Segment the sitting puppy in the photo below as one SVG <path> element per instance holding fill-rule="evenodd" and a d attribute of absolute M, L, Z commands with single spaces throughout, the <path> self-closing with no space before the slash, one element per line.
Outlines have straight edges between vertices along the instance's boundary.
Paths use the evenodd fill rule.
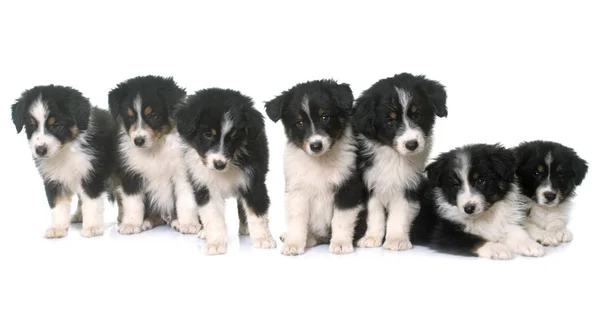
<path fill-rule="evenodd" d="M 364 158 L 362 166 L 364 181 L 369 191 L 367 230 L 365 235 L 357 242 L 360 247 L 381 247 L 385 235 L 384 249 L 393 250 L 406 250 L 412 248 L 410 237 L 410 229 L 415 217 L 419 212 L 419 201 L 417 194 L 421 185 L 422 174 L 433 143 L 433 130 L 437 117 L 447 117 L 446 94 L 444 86 L 423 76 L 404 73 L 388 78 L 381 79 L 361 94 L 355 105 L 354 121 L 360 134 L 361 154 Z"/>
<path fill-rule="evenodd" d="M 25 125 L 25 130 L 35 164 L 43 180 L 52 216 L 52 222 L 45 234 L 45 238 L 57 238 L 67 236 L 72 195 L 77 194 L 79 202 L 78 211 L 73 220 L 82 222 L 82 236 L 89 237 L 102 235 L 104 231 L 103 221 L 104 202 L 108 195 L 106 189 L 109 185 L 109 180 L 114 170 L 115 162 L 114 153 L 115 149 L 116 125 L 108 112 L 91 105 L 88 99 L 83 96 L 81 92 L 70 87 L 54 85 L 37 86 L 25 91 L 12 107 L 12 118 L 18 134 Z"/>
<path fill-rule="evenodd" d="M 519 202 L 519 195 L 517 181 L 514 175 L 516 168 L 516 161 L 510 150 L 498 145 L 474 144 L 457 148 L 441 154 L 430 164 L 426 167 L 426 173 L 433 189 L 433 204 L 424 200 L 420 215 L 415 221 L 415 226 L 429 226 L 429 243 L 436 250 L 493 259 L 511 259 L 515 253 L 526 256 L 544 256 L 543 247 L 537 243 L 528 235 L 523 226 L 525 215 L 523 204 Z"/>
<path fill-rule="evenodd" d="M 134 234 L 169 222 L 174 229 L 186 234 L 197 234 L 201 228 L 191 186 L 188 181 L 183 162 L 180 137 L 175 127 L 173 116 L 175 105 L 184 99 L 186 92 L 170 78 L 149 75 L 132 78 L 121 83 L 109 92 L 109 109 L 118 124 L 118 192 L 117 199 L 123 203 L 123 213 L 118 231 L 123 234 Z"/>
<path fill-rule="evenodd" d="M 185 164 L 194 192 L 204 227 L 201 237 L 206 239 L 205 252 L 210 255 L 227 253 L 227 231 L 224 214 L 225 199 L 232 197 L 237 198 L 239 214 L 242 221 L 239 229 L 241 234 L 249 232 L 254 248 L 275 248 L 276 244 L 269 229 L 268 213 L 270 201 L 265 183 L 269 159 L 269 153 L 264 121 L 262 114 L 254 108 L 252 99 L 236 91 L 228 89 L 211 88 L 198 91 L 187 99 L 185 103 L 179 106 L 176 114 L 177 128 L 184 141 L 184 151 Z"/>
<path fill-rule="evenodd" d="M 323 243 L 330 243 L 329 251 L 335 253 L 349 253 L 354 251 L 354 242 L 361 234 L 361 226 L 364 233 L 364 206 L 367 194 L 358 167 L 357 143 L 351 118 L 353 95 L 349 85 L 337 83 L 331 80 L 317 80 L 298 84 L 266 103 L 265 107 L 268 116 L 273 122 L 282 121 L 287 139 L 284 156 L 285 194 L 285 206 L 287 231 L 280 239 L 285 243 L 281 253 L 288 255 L 299 255 L 304 253 L 305 249 Z M 359 218 L 363 218 L 361 225 Z"/>
<path fill-rule="evenodd" d="M 572 234 L 567 228 L 572 197 L 574 197 L 576 187 L 582 184 L 588 169 L 587 162 L 579 157 L 573 149 L 555 142 L 547 141 L 531 141 L 522 143 L 513 149 L 517 160 L 517 169 L 516 174 L 518 178 L 521 191 L 528 205 L 529 212 L 526 223 L 527 230 L 534 239 L 544 245 L 556 246 L 572 240 Z"/>

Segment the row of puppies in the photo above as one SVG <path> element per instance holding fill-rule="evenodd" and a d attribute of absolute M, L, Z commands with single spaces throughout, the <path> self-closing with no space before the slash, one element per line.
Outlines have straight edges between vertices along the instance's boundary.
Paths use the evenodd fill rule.
<path fill-rule="evenodd" d="M 251 236 L 254 248 L 275 248 L 276 244 L 269 230 L 268 211 L 270 202 L 265 183 L 269 158 L 264 118 L 254 106 L 250 98 L 234 90 L 213 88 L 201 90 L 189 96 L 173 79 L 150 75 L 132 78 L 118 84 L 108 95 L 109 111 L 94 106 L 77 90 L 70 87 L 54 85 L 39 86 L 26 90 L 12 106 L 12 117 L 18 133 L 24 127 L 36 166 L 44 182 L 46 193 L 51 210 L 52 222 L 44 236 L 48 238 L 65 237 L 70 223 L 82 223 L 82 236 L 91 237 L 103 234 L 103 206 L 106 199 L 118 205 L 118 231 L 123 234 L 135 234 L 166 223 L 183 234 L 197 234 L 206 240 L 205 251 L 209 254 L 221 254 L 227 251 L 227 231 L 224 215 L 225 198 L 237 197 L 240 220 L 239 233 Z M 69 218 L 72 195 L 77 195 L 79 202 L 74 215 Z"/>
<path fill-rule="evenodd" d="M 351 253 L 355 247 L 380 247 L 397 251 L 410 249 L 415 244 L 427 246 L 437 251 L 496 259 L 510 259 L 516 254 L 528 256 L 544 256 L 543 245 L 555 245 L 572 240 L 572 233 L 567 229 L 569 201 L 587 173 L 587 163 L 568 147 L 549 141 L 526 142 L 510 150 L 498 144 L 476 144 L 459 147 L 441 154 L 426 166 L 431 148 L 436 117 L 447 117 L 446 94 L 444 85 L 423 76 L 403 73 L 377 81 L 355 100 L 350 86 L 327 80 L 314 81 L 298 84 L 265 104 L 267 115 L 274 123 L 281 120 L 288 141 L 284 155 L 286 231 L 280 238 L 285 243 L 281 253 L 288 255 L 302 255 L 307 248 L 326 243 L 332 253 Z"/>
<path fill-rule="evenodd" d="M 498 145 L 477 145 L 460 148 L 445 154 L 427 168 L 428 181 L 422 173 L 431 148 L 435 117 L 447 117 L 446 94 L 443 85 L 423 77 L 404 73 L 378 81 L 355 101 L 349 85 L 326 80 L 298 84 L 265 104 L 267 115 L 275 122 L 282 120 L 287 138 L 284 170 L 286 181 L 285 203 L 288 231 L 282 237 L 284 254 L 302 254 L 306 248 L 322 243 L 330 243 L 330 252 L 351 253 L 355 245 L 366 247 L 381 246 L 393 250 L 410 249 L 414 243 L 493 258 L 508 258 L 513 252 L 540 256 L 544 251 L 522 232 L 526 208 L 532 212 L 527 230 L 533 238 L 545 244 L 556 244 L 570 239 L 570 233 L 557 225 L 566 215 L 563 206 L 583 179 L 588 166 L 571 149 L 551 143 L 525 144 L 516 152 L 525 171 L 534 164 L 538 147 L 550 147 L 541 165 L 536 167 L 542 190 L 531 180 L 518 183 L 506 175 L 514 175 L 512 153 Z M 206 252 L 213 254 L 226 252 L 226 230 L 223 215 L 224 198 L 237 196 L 241 235 L 249 232 L 256 247 L 273 248 L 275 244 L 269 231 L 267 215 L 269 200 L 264 182 L 268 164 L 268 150 L 262 117 L 252 106 L 251 99 L 231 90 L 211 89 L 200 91 L 184 100 L 185 92 L 170 79 L 148 76 L 131 79 L 118 85 L 109 95 L 109 107 L 112 118 L 98 109 L 89 107 L 89 102 L 73 89 L 57 87 L 36 88 L 26 91 L 13 107 L 13 119 L 19 132 L 25 123 L 35 161 L 44 179 L 54 221 L 46 236 L 59 237 L 66 234 L 71 193 L 76 191 L 81 202 L 72 221 L 83 221 L 83 236 L 101 235 L 101 189 L 95 195 L 89 183 L 104 181 L 106 192 L 120 205 L 119 232 L 136 233 L 166 222 L 183 233 L 197 233 L 201 227 L 196 208 L 204 225 L 201 235 L 207 239 Z M 529 191 L 560 192 L 551 203 L 537 202 L 538 207 L 523 207 L 517 201 L 519 184 L 527 197 L 533 198 Z M 569 166 L 559 163 L 568 159 L 581 164 Z M 548 200 L 551 194 L 538 193 Z M 80 151 L 65 152 L 63 148 Z"/>

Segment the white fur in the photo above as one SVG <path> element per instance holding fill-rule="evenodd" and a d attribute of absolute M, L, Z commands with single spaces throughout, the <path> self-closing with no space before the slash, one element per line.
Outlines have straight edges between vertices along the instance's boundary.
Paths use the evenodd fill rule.
<path fill-rule="evenodd" d="M 476 216 L 483 212 L 485 208 L 485 197 L 480 193 L 473 189 L 470 184 L 469 176 L 469 172 L 471 168 L 469 153 L 462 153 L 458 155 L 459 162 L 458 166 L 457 174 L 460 175 L 461 184 L 461 188 L 457 196 L 457 205 L 461 212 L 465 213 L 465 205 L 470 204 L 475 205 L 475 211 L 470 215 Z"/>
<path fill-rule="evenodd" d="M 557 246 L 562 243 L 570 242 L 574 236 L 572 234 L 567 228 L 569 220 L 569 216 L 572 206 L 569 200 L 555 206 L 541 205 L 529 199 L 528 205 L 530 213 L 526 220 L 526 228 L 531 237 L 545 246 Z"/>
<path fill-rule="evenodd" d="M 70 202 L 62 201 L 57 203 L 53 209 L 51 209 L 51 223 L 50 227 L 46 231 L 44 237 L 47 238 L 60 238 L 66 236 L 70 221 L 69 217 L 70 211 Z"/>
<path fill-rule="evenodd" d="M 536 194 L 537 204 L 545 206 L 555 206 L 559 203 L 558 195 L 553 201 L 547 202 L 546 197 L 545 199 L 544 193 L 549 192 L 556 193 L 556 191 L 552 189 L 551 180 L 550 181 L 551 173 L 551 166 L 553 159 L 551 152 L 548 152 L 545 158 L 545 162 L 548 173 L 547 177 L 540 185 L 536 190 Z"/>
<path fill-rule="evenodd" d="M 412 99 L 411 94 L 403 89 L 395 88 L 403 109 L 403 127 L 401 132 L 394 141 L 396 150 L 402 155 L 410 155 L 417 154 L 428 149 L 430 147 L 423 131 L 409 119 L 407 113 L 409 104 Z M 406 142 L 414 140 L 418 142 L 418 147 L 414 150 L 411 151 L 406 148 Z"/>
<path fill-rule="evenodd" d="M 33 132 L 29 141 L 31 151 L 34 158 L 39 158 L 36 152 L 37 147 L 47 147 L 47 157 L 53 157 L 61 148 L 61 142 L 46 130 L 46 122 L 49 116 L 47 106 L 40 95 L 36 101 L 32 103 L 29 112 L 32 118 L 34 118 L 37 123 L 37 128 L 35 132 Z"/>
<path fill-rule="evenodd" d="M 133 100 L 134 109 L 137 116 L 135 124 L 134 123 L 131 129 L 132 131 L 130 138 L 132 142 L 137 138 L 143 138 L 145 142 L 140 148 L 150 148 L 155 144 L 151 137 L 152 135 L 148 126 L 144 124 L 142 110 L 142 99 L 139 93 Z"/>
<path fill-rule="evenodd" d="M 107 198 L 106 192 L 95 198 L 91 198 L 84 193 L 79 196 L 82 200 L 82 216 L 83 220 L 82 225 L 82 236 L 87 237 L 92 237 L 102 235 L 104 232 L 104 225 L 103 218 L 104 206 L 104 202 Z"/>
<path fill-rule="evenodd" d="M 282 253 L 288 255 L 303 254 L 307 246 L 307 240 L 310 240 L 329 237 L 329 233 L 334 215 L 334 188 L 348 179 L 354 173 L 356 154 L 356 145 L 353 137 L 352 130 L 349 126 L 344 132 L 341 138 L 326 152 L 319 156 L 308 155 L 305 151 L 290 143 L 286 145 L 284 152 L 284 173 L 286 190 L 284 198 L 287 230 Z M 336 223 L 341 220 L 340 225 L 349 228 L 344 219 L 352 214 L 340 214 L 341 218 L 336 218 Z M 336 234 L 336 242 L 341 241 L 346 233 L 338 230 Z M 347 244 L 347 238 L 343 242 Z M 339 251 L 347 251 L 347 248 Z"/>
<path fill-rule="evenodd" d="M 153 210 L 161 214 L 162 218 L 169 218 L 173 210 L 177 211 L 178 220 L 177 225 L 181 233 L 198 233 L 201 227 L 198 220 L 193 192 L 187 178 L 183 161 L 182 144 L 179 134 L 174 130 L 170 133 L 165 135 L 149 148 L 142 148 L 135 146 L 121 125 L 118 143 L 123 155 L 124 167 L 143 176 L 143 191 L 136 195 L 132 196 L 123 195 L 123 219 L 118 231 L 125 234 L 138 233 L 142 231 L 144 209 L 143 200 L 143 194 L 147 192 L 152 201 Z M 175 210 L 172 207 L 176 200 Z M 177 197 L 173 195 L 174 191 Z"/>

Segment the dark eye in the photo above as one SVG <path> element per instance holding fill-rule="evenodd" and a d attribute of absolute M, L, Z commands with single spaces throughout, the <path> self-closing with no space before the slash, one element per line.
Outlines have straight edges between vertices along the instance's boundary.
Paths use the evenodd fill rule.
<path fill-rule="evenodd" d="M 393 119 L 389 119 L 386 121 L 386 125 L 391 126 L 395 123 L 395 120 Z"/>
<path fill-rule="evenodd" d="M 533 176 L 537 178 L 541 176 L 541 173 L 540 172 L 536 170 L 536 171 L 533 172 Z"/>
<path fill-rule="evenodd" d="M 485 179 L 481 178 L 477 178 L 479 179 L 476 179 L 476 184 L 481 185 L 485 184 Z"/>
<path fill-rule="evenodd" d="M 296 127 L 300 129 L 304 128 L 303 127 L 303 121 L 299 121 L 296 123 Z"/>
<path fill-rule="evenodd" d="M 422 114 L 419 112 L 414 112 L 412 116 L 413 120 L 417 121 L 421 118 Z"/>
<path fill-rule="evenodd" d="M 323 115 L 322 118 L 322 122 L 325 123 L 325 124 L 329 122 L 330 118 L 329 116 L 325 115 Z"/>
<path fill-rule="evenodd" d="M 158 115 L 157 114 L 153 112 L 154 113 L 150 113 L 148 117 L 150 120 L 154 120 L 158 119 Z"/>
<path fill-rule="evenodd" d="M 204 135 L 203 136 L 208 139 L 212 139 L 214 135 L 210 132 L 206 132 L 202 134 Z"/>

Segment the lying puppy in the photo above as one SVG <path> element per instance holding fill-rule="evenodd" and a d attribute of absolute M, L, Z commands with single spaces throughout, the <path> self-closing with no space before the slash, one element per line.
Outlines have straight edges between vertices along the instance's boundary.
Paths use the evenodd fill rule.
<path fill-rule="evenodd" d="M 429 226 L 429 242 L 432 247 L 438 250 L 493 259 L 511 259 L 515 253 L 526 256 L 544 256 L 543 247 L 537 243 L 528 235 L 523 226 L 525 215 L 523 204 L 519 202 L 519 194 L 517 182 L 515 177 L 516 161 L 511 151 L 500 145 L 474 144 L 459 147 L 439 155 L 426 169 L 426 173 L 433 189 L 433 203 L 424 201 L 420 215 L 415 222 L 416 227 Z"/>
<path fill-rule="evenodd" d="M 529 212 L 526 223 L 527 230 L 534 239 L 544 245 L 556 246 L 572 240 L 572 233 L 567 228 L 571 206 L 571 201 L 575 194 L 576 187 L 581 185 L 587 173 L 588 167 L 587 162 L 578 156 L 573 149 L 555 142 L 537 140 L 522 143 L 513 149 L 517 160 L 517 169 L 516 174 L 518 178 L 521 191 L 528 204 Z"/>
<path fill-rule="evenodd" d="M 238 202 L 238 211 L 240 218 L 239 234 L 250 234 L 254 248 L 275 248 L 276 244 L 269 229 L 268 213 L 270 202 L 265 182 L 268 169 L 269 153 L 263 115 L 254 108 L 252 99 L 236 91 L 228 89 L 210 88 L 198 91 L 187 99 L 185 103 L 179 106 L 176 114 L 177 128 L 184 141 L 184 160 L 188 175 L 192 184 L 199 213 L 204 226 L 201 237 L 206 239 L 205 252 L 210 255 L 227 253 L 227 231 L 224 214 L 226 198 L 235 197 Z"/>
<path fill-rule="evenodd" d="M 103 210 L 110 178 L 114 170 L 115 162 L 114 153 L 115 149 L 116 125 L 108 112 L 91 105 L 88 99 L 77 90 L 70 87 L 55 85 L 35 86 L 23 92 L 21 96 L 12 106 L 12 118 L 18 134 L 24 126 L 33 159 L 43 181 L 52 216 L 52 222 L 44 236 L 48 238 L 59 238 L 67 235 L 72 195 L 77 194 L 79 202 L 78 211 L 73 220 L 82 222 L 82 236 L 89 237 L 102 235 L 104 231 Z"/>
<path fill-rule="evenodd" d="M 304 253 L 305 249 L 323 243 L 330 243 L 329 251 L 335 253 L 349 253 L 354 251 L 354 242 L 364 231 L 364 207 L 367 192 L 362 181 L 358 165 L 357 144 L 351 117 L 353 95 L 349 85 L 338 83 L 332 80 L 316 80 L 298 84 L 274 98 L 265 105 L 268 117 L 274 122 L 282 121 L 287 141 L 284 154 L 285 204 L 287 231 L 281 238 L 284 243 L 282 253 L 286 255 L 299 255 Z M 359 218 L 363 219 L 360 225 Z"/>
<path fill-rule="evenodd" d="M 123 207 L 122 219 L 118 231 L 123 234 L 132 234 L 141 232 L 169 222 L 174 229 L 186 234 L 197 234 L 201 228 L 191 186 L 188 181 L 183 162 L 180 137 L 175 127 L 173 116 L 175 105 L 185 98 L 186 92 L 170 78 L 149 75 L 132 78 L 118 84 L 109 94 L 109 109 L 118 124 L 118 172 L 119 178 L 117 199 L 122 201 Z"/>
<path fill-rule="evenodd" d="M 385 235 L 384 250 L 406 250 L 412 248 L 410 233 L 412 222 L 419 211 L 419 201 L 417 193 L 421 185 L 422 174 L 433 143 L 433 130 L 437 117 L 447 117 L 446 94 L 444 86 L 423 76 L 404 73 L 377 81 L 357 99 L 354 116 L 361 143 L 361 155 L 365 157 L 362 164 L 364 182 L 371 193 L 368 202 L 368 211 L 367 230 L 365 236 L 358 241 L 359 247 L 381 247 Z"/>

